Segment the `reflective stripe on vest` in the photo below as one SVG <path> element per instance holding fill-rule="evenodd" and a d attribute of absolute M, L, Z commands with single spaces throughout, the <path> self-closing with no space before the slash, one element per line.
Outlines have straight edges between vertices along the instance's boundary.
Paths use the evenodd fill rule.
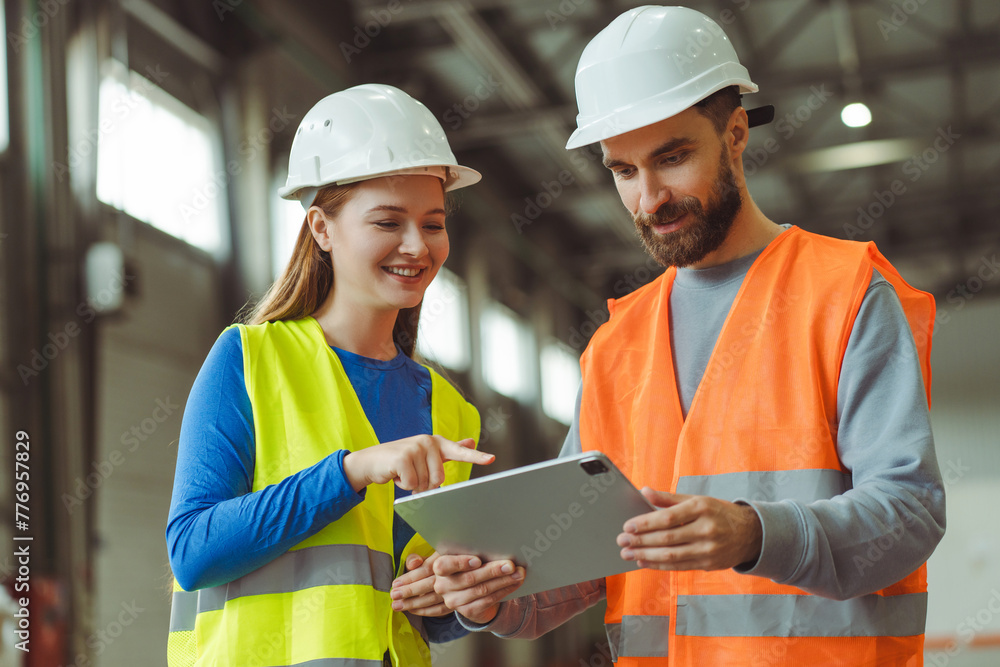
<path fill-rule="evenodd" d="M 618 662 L 619 657 L 666 657 L 668 652 L 669 616 L 624 616 L 620 623 L 606 623 L 605 628 L 613 661 Z"/>
<path fill-rule="evenodd" d="M 872 594 L 841 601 L 809 595 L 726 595 L 678 596 L 676 634 L 706 637 L 907 637 L 923 634 L 927 607 L 927 593 L 886 596 Z"/>
<path fill-rule="evenodd" d="M 368 659 L 346 658 L 328 658 L 324 659 L 318 659 L 295 663 L 292 667 L 383 667 L 385 664 L 382 659 L 372 660 Z"/>
<path fill-rule="evenodd" d="M 385 663 L 381 660 L 374 660 L 342 658 L 331 658 L 327 659 L 318 659 L 300 663 L 296 663 L 294 667 L 383 667 Z"/>
<path fill-rule="evenodd" d="M 318 546 L 286 553 L 260 568 L 230 583 L 197 591 L 174 591 L 172 604 L 170 631 L 194 630 L 196 614 L 223 609 L 226 602 L 244 596 L 292 592 L 323 585 L 367 585 L 381 591 L 388 591 L 394 578 L 392 556 L 371 550 L 363 545 L 339 545 Z"/>
<path fill-rule="evenodd" d="M 594 334 L 581 360 L 584 387 L 579 414 L 582 450 L 602 449 L 637 486 L 732 500 L 809 502 L 836 497 L 852 488 L 852 479 L 837 454 L 838 378 L 853 324 L 875 269 L 895 288 L 913 334 L 928 396 L 930 388 L 930 340 L 934 318 L 934 298 L 907 285 L 873 245 L 839 241 L 791 228 L 768 245 L 749 269 L 731 308 L 686 416 L 681 407 L 671 347 L 669 300 L 675 268 L 624 298 L 609 302 L 610 319 Z M 797 588 L 731 570 L 669 572 L 645 569 L 607 578 L 609 640 L 624 665 L 665 665 L 668 645 L 670 667 L 746 664 L 749 656 L 774 658 L 773 665 L 817 664 L 816 655 L 823 655 L 825 665 L 903 664 L 921 654 L 926 608 L 926 567 L 920 569 L 878 593 L 842 602 L 814 597 Z M 624 619 L 644 619 L 643 623 L 624 623 Z"/>
<path fill-rule="evenodd" d="M 228 584 L 195 592 L 184 592 L 175 584 L 168 649 L 169 666 L 272 667 L 287 665 L 381 665 L 387 651 L 394 665 L 430 667 L 430 654 L 422 619 L 392 610 L 388 592 L 397 569 L 393 559 L 392 533 L 394 485 L 369 485 L 363 501 L 338 519 L 263 567 Z M 339 449 L 356 451 L 379 443 L 336 353 L 330 348 L 318 323 L 313 318 L 239 327 L 244 355 L 244 375 L 254 416 L 256 449 L 252 491 L 259 491 L 313 465 Z M 478 412 L 442 377 L 430 369 L 432 431 L 451 440 L 478 439 L 480 428 Z M 472 465 L 450 461 L 445 464 L 445 485 L 467 479 Z M 417 534 L 403 550 L 401 564 L 410 553 L 430 554 L 430 546 Z"/>
<path fill-rule="evenodd" d="M 805 502 L 829 498 L 843 493 L 853 487 L 850 475 L 839 470 L 823 469 L 799 469 L 776 471 L 752 471 L 696 476 L 680 476 L 677 486 L 677 493 L 708 496 L 726 500 L 742 499 L 748 501 L 774 502 L 780 500 L 797 500 Z"/>
<path fill-rule="evenodd" d="M 879 636 L 906 637 L 923 634 L 927 605 L 927 593 L 917 593 L 892 596 L 868 595 L 843 601 L 803 595 L 719 595 L 678 597 L 676 635 L 683 636 L 724 637 L 866 637 Z M 619 657 L 666 657 L 668 653 L 669 616 L 624 616 L 621 623 L 605 624 L 612 660 L 617 662 Z"/>

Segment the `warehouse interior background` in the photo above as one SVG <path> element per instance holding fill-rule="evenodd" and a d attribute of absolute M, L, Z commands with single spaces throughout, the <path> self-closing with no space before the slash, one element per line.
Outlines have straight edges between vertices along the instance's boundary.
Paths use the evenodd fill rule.
<path fill-rule="evenodd" d="M 301 208 L 277 198 L 293 133 L 306 109 L 331 92 L 368 81 L 396 85 L 426 104 L 442 124 L 460 161 L 484 173 L 483 182 L 460 193 L 461 208 L 449 224 L 452 254 L 425 300 L 420 353 L 445 369 L 483 413 L 482 448 L 497 454 L 494 472 L 556 456 L 572 414 L 580 353 L 606 314 L 605 302 L 653 279 L 661 270 L 645 256 L 596 149 L 563 150 L 576 114 L 572 77 L 583 46 L 619 13 L 640 3 L 609 0 L 10 0 L 0 3 L 6 46 L 0 50 L 0 387 L 0 581 L 0 666 L 165 665 L 169 578 L 164 533 L 183 407 L 193 380 L 213 341 L 245 305 L 260 296 L 282 267 L 302 218 Z M 749 107 L 774 104 L 777 122 L 753 130 L 744 161 L 751 194 L 771 219 L 832 236 L 874 242 L 912 284 L 937 296 L 932 422 L 948 495 L 948 532 L 930 561 L 926 664 L 968 667 L 1000 664 L 1000 391 L 1000 4 L 993 0 L 693 0 L 682 3 L 712 16 L 728 34 L 761 91 L 745 100 Z M 609 665 L 600 606 L 533 643 L 476 635 L 436 648 L 435 665 Z M 17 563 L 14 536 L 26 534 L 30 541 L 31 653 L 15 649 Z M 15 527 L 17 441 L 30 441 L 30 528 Z M 871 111 L 867 125 L 843 109 L 856 102 Z M 890 544 L 871 558 L 893 558 Z"/>

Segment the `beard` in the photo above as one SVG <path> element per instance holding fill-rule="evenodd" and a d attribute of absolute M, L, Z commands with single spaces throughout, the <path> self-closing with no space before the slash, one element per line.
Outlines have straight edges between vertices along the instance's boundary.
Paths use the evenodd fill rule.
<path fill-rule="evenodd" d="M 705 206 L 696 198 L 690 196 L 664 204 L 653 214 L 638 213 L 633 216 L 637 231 L 647 252 L 660 264 L 666 267 L 674 266 L 683 267 L 696 263 L 720 247 L 727 237 L 742 206 L 742 199 L 731 167 L 726 160 L 723 152 L 717 177 Z M 654 225 L 669 223 L 684 214 L 690 214 L 691 218 L 681 229 L 665 234 L 659 234 L 652 229 Z"/>

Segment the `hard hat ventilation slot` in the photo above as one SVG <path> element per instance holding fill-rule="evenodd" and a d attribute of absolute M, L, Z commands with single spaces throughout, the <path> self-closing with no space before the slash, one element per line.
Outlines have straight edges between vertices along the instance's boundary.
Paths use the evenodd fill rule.
<path fill-rule="evenodd" d="M 366 84 L 328 95 L 307 112 L 298 129 L 289 154 L 289 174 L 284 187 L 280 189 L 283 197 L 293 199 L 302 188 L 320 188 L 329 184 L 346 184 L 400 173 L 423 173 L 448 178 L 444 166 L 455 164 L 455 159 L 439 122 L 425 106 L 397 88 L 379 84 Z M 479 180 L 480 175 L 473 170 L 456 166 L 461 176 L 453 186 L 462 188 Z M 309 201 L 307 192 L 301 200 L 306 207 Z"/>

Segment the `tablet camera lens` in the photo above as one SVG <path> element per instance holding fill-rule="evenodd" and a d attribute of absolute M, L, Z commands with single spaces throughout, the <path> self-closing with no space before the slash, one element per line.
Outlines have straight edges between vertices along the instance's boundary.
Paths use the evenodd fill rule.
<path fill-rule="evenodd" d="M 590 475 L 596 475 L 608 472 L 608 469 L 602 461 L 598 459 L 592 459 L 590 460 L 582 461 L 581 465 L 585 472 Z"/>

